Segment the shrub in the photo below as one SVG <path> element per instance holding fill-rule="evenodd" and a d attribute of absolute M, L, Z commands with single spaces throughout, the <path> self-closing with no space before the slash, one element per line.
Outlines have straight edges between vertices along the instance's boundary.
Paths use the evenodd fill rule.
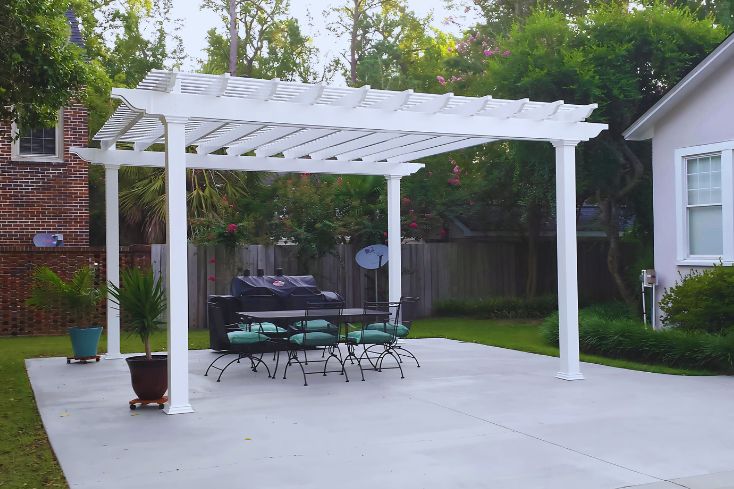
<path fill-rule="evenodd" d="M 455 299 L 436 302 L 434 309 L 434 314 L 445 316 L 465 316 L 486 319 L 512 319 L 516 318 L 531 319 L 538 319 L 543 318 L 553 311 L 557 309 L 557 300 L 555 296 L 544 296 L 530 299 L 522 298 L 513 298 L 501 297 L 481 299 Z"/>
<path fill-rule="evenodd" d="M 693 271 L 687 276 L 681 276 L 681 281 L 666 291 L 660 302 L 660 309 L 663 314 L 662 319 L 667 325 L 691 331 L 703 331 L 713 333 L 722 333 L 734 326 L 734 267 L 717 265 L 703 272 Z"/>
<path fill-rule="evenodd" d="M 698 368 L 727 373 L 734 372 L 734 334 L 724 335 L 691 332 L 672 329 L 657 331 L 646 328 L 638 320 L 628 317 L 611 318 L 591 309 L 583 309 L 579 315 L 579 332 L 580 348 L 584 353 L 599 354 L 611 357 L 684 368 Z M 545 320 L 542 326 L 543 336 L 549 344 L 558 345 L 558 314 L 554 313 Z"/>

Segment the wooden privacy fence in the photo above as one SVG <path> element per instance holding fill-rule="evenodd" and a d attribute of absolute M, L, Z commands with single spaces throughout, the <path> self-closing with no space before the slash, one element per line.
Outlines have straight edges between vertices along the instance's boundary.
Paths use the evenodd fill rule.
<path fill-rule="evenodd" d="M 522 296 L 525 292 L 527 269 L 527 246 L 524 242 L 508 239 L 486 242 L 411 243 L 402 246 L 402 295 L 422 297 L 418 313 L 423 316 L 430 315 L 436 302 L 440 300 Z M 229 294 L 231 279 L 245 269 L 250 269 L 253 274 L 260 268 L 268 275 L 273 275 L 276 268 L 282 268 L 286 275 L 313 274 L 322 290 L 336 291 L 344 297 L 348 307 L 360 307 L 365 300 L 375 300 L 375 271 L 361 269 L 354 260 L 357 250 L 352 244 L 338 245 L 333 252 L 309 263 L 308 269 L 299 266 L 296 256 L 296 247 L 291 245 L 250 245 L 233 249 L 222 246 L 213 247 L 189 245 L 188 258 L 189 319 L 191 327 L 206 327 L 206 301 L 210 294 Z M 606 242 L 598 239 L 579 240 L 579 286 L 581 300 L 585 302 L 609 301 L 617 298 L 617 292 L 606 266 Z M 538 257 L 538 294 L 556 294 L 557 282 L 555 240 L 545 240 L 540 243 Z M 166 245 L 151 245 L 151 262 L 156 274 L 164 274 Z M 379 300 L 387 300 L 387 267 L 383 267 L 376 275 Z"/>

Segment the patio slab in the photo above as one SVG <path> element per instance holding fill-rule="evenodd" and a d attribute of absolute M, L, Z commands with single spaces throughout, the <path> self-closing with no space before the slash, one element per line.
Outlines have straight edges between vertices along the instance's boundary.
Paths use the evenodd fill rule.
<path fill-rule="evenodd" d="M 130 412 L 126 402 L 133 397 L 125 362 L 116 360 L 87 365 L 68 365 L 60 358 L 27 360 L 27 367 L 44 425 L 71 488 L 179 488 L 224 487 L 239 483 L 258 488 L 450 488 L 615 489 L 625 487 L 720 489 L 734 486 L 734 378 L 669 376 L 583 364 L 586 381 L 566 382 L 553 378 L 558 360 L 554 358 L 444 339 L 408 340 L 423 366 L 406 364 L 406 379 L 400 380 L 398 371 L 366 372 L 367 382 L 359 382 L 357 366 L 349 367 L 351 382 L 347 383 L 337 374 L 309 376 L 309 387 L 303 387 L 299 370 L 289 371 L 288 379 L 268 379 L 264 372 L 252 373 L 244 364 L 227 370 L 221 383 L 201 374 L 214 356 L 211 351 L 190 351 L 191 400 L 196 413 L 169 417 L 153 408 Z"/>

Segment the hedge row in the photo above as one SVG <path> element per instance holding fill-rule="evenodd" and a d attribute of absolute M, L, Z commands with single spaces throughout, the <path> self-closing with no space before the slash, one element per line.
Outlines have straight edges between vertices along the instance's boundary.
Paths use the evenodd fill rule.
<path fill-rule="evenodd" d="M 704 369 L 724 373 L 734 373 L 734 334 L 722 335 L 689 332 L 673 329 L 655 331 L 642 325 L 639 320 L 618 316 L 614 319 L 611 314 L 591 308 L 580 311 L 579 334 L 581 351 L 587 353 L 682 368 Z M 558 345 L 558 314 L 554 313 L 545 320 L 542 326 L 543 336 L 549 344 Z"/>
<path fill-rule="evenodd" d="M 484 319 L 513 319 L 517 318 L 530 319 L 541 319 L 557 309 L 557 299 L 553 296 L 545 296 L 531 299 L 519 298 L 504 298 L 506 297 L 466 300 L 447 300 L 437 302 L 434 308 L 434 314 L 442 316 L 451 316 L 472 317 Z"/>

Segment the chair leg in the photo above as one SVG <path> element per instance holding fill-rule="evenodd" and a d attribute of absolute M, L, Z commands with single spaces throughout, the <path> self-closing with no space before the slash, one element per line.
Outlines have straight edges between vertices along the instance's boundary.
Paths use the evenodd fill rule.
<path fill-rule="evenodd" d="M 208 373 L 209 371 L 218 360 L 224 357 L 233 354 L 229 352 L 228 352 L 220 355 L 213 361 L 211 363 L 206 370 L 204 376 L 208 376 Z"/>
<path fill-rule="evenodd" d="M 348 355 L 343 359 L 343 365 L 345 365 L 348 358 L 351 362 L 353 366 L 354 362 L 356 358 L 358 366 L 360 370 L 362 381 L 365 381 L 364 373 L 361 364 L 359 357 L 356 356 L 355 351 L 355 345 L 348 344 L 347 347 L 348 351 Z"/>
<path fill-rule="evenodd" d="M 379 360 L 378 358 L 378 363 L 379 367 L 378 371 L 382 372 L 382 363 L 385 357 L 388 355 L 392 356 L 395 360 L 397 365 L 400 370 L 401 374 L 401 379 L 404 379 L 404 375 L 401 363 L 398 359 L 398 357 L 388 348 L 381 354 Z"/>
<path fill-rule="evenodd" d="M 266 369 L 268 374 L 268 378 L 271 378 L 272 376 L 268 366 L 267 365 L 261 358 L 254 357 L 254 359 L 251 356 L 251 362 L 253 362 L 253 371 L 257 372 L 256 371 L 256 365 L 254 361 L 254 360 L 258 361 L 257 362 L 257 364 L 262 364 Z"/>
<path fill-rule="evenodd" d="M 217 383 L 221 381 L 221 377 L 228 367 L 234 363 L 239 363 L 240 359 L 241 359 L 241 355 L 238 355 L 237 358 L 231 361 L 221 370 L 219 375 L 217 379 Z"/>
<path fill-rule="evenodd" d="M 346 382 L 349 382 L 348 376 L 345 369 L 344 362 L 341 361 L 339 357 L 335 355 L 332 350 L 326 359 L 324 364 L 323 375 L 326 376 L 328 363 L 331 358 L 335 358 L 337 362 L 341 365 L 342 369 L 341 370 L 341 375 L 345 375 Z"/>
<path fill-rule="evenodd" d="M 406 353 L 404 355 L 399 352 L 396 353 L 400 356 L 406 356 L 413 359 L 416 363 L 418 368 L 419 367 L 420 367 L 419 361 L 411 351 L 399 345 L 393 348 L 396 350 L 399 350 Z"/>
<path fill-rule="evenodd" d="M 279 364 L 280 350 L 275 350 L 274 353 L 275 365 L 271 378 L 275 379 Z"/>

